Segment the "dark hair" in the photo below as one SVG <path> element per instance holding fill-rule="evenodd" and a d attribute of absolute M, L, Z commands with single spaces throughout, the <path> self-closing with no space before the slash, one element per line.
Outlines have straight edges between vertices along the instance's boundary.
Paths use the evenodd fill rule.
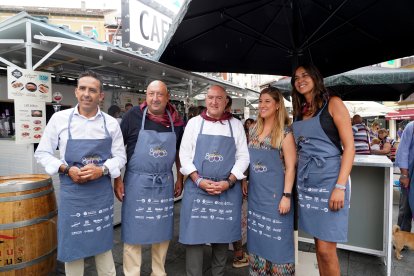
<path fill-rule="evenodd" d="M 244 125 L 244 129 L 247 131 L 246 127 L 247 129 L 247 122 L 250 122 L 252 125 L 254 123 L 254 119 L 250 118 L 249 118 L 245 120 Z"/>
<path fill-rule="evenodd" d="M 133 104 L 131 103 L 127 103 L 126 102 L 125 107 L 129 106 L 133 107 Z"/>
<path fill-rule="evenodd" d="M 228 103 L 226 105 L 225 109 L 227 109 L 231 107 L 232 105 L 232 99 L 228 94 L 226 97 L 228 101 Z"/>
<path fill-rule="evenodd" d="M 83 78 L 84 77 L 90 77 L 94 78 L 99 81 L 100 85 L 99 88 L 101 93 L 102 91 L 103 93 L 103 84 L 101 76 L 97 73 L 91 70 L 87 70 L 79 74 L 78 78 L 77 85 L 79 85 L 79 79 Z"/>
<path fill-rule="evenodd" d="M 121 108 L 120 107 L 116 105 L 111 105 L 113 106 L 110 106 L 108 110 L 108 114 L 113 117 L 116 118 L 115 115 L 117 113 L 119 114 L 121 112 Z"/>
<path fill-rule="evenodd" d="M 293 71 L 291 81 L 292 91 L 292 95 L 293 114 L 294 118 L 301 117 L 302 106 L 306 103 L 305 97 L 296 90 L 295 83 L 296 80 L 295 75 L 298 68 L 302 67 L 307 72 L 314 83 L 314 88 L 312 92 L 312 105 L 310 109 L 312 113 L 315 113 L 317 109 L 320 109 L 326 100 L 327 101 L 329 98 L 329 94 L 324 84 L 322 75 L 321 74 L 317 67 L 312 64 L 304 64 L 296 67 Z"/>

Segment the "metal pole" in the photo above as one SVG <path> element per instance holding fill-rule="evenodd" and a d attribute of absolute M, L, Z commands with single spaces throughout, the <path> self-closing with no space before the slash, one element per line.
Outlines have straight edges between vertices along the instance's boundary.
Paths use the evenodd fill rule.
<path fill-rule="evenodd" d="M 32 60 L 32 35 L 31 24 L 30 22 L 26 22 L 26 69 L 31 70 L 33 69 Z"/>

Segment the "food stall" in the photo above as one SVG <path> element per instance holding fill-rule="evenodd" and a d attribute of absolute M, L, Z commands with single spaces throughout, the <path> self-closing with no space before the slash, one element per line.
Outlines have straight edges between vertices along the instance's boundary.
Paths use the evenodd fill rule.
<path fill-rule="evenodd" d="M 88 69 L 93 70 L 102 75 L 105 97 L 101 105 L 102 110 L 106 111 L 111 105 L 116 104 L 122 108 L 125 102 L 131 102 L 135 105 L 139 104 L 145 96 L 146 86 L 153 80 L 160 79 L 167 84 L 171 98 L 184 114 L 190 105 L 197 105 L 194 96 L 205 93 L 209 85 L 216 84 L 224 86 L 231 95 L 242 99 L 252 95 L 257 97 L 259 93 L 222 80 L 183 70 L 151 60 L 149 56 L 145 56 L 127 49 L 104 42 L 99 42 L 91 38 L 57 26 L 51 25 L 23 12 L 0 23 L 0 117 L 3 112 L 8 114 L 1 122 L 2 130 L 0 140 L 0 175 L 44 173 L 43 168 L 38 165 L 33 156 L 37 142 L 32 140 L 20 143 L 16 143 L 25 135 L 39 140 L 48 120 L 58 106 L 62 109 L 73 107 L 77 104 L 74 95 L 78 74 Z M 10 97 L 9 93 L 10 87 L 22 94 L 30 94 L 37 93 L 41 96 L 58 93 L 60 102 L 51 102 L 51 98 L 44 99 L 42 104 L 23 111 L 15 99 Z M 41 73 L 50 76 L 50 83 L 46 84 L 29 81 L 18 81 L 7 76 L 7 72 L 14 72 L 15 69 L 22 72 L 26 70 L 31 74 Z M 34 119 L 28 123 L 20 123 L 17 127 L 14 116 L 22 113 L 26 113 L 32 116 L 41 116 L 41 123 L 35 126 Z M 54 190 L 59 191 L 59 176 L 53 176 Z M 21 130 L 26 126 L 32 131 L 36 127 L 36 134 Z M 115 223 L 120 223 L 120 216 L 115 214 Z M 16 132 L 21 133 L 18 137 L 9 128 L 16 128 Z M 115 213 L 120 213 L 120 203 L 115 208 Z M 30 100 L 26 104 L 32 104 L 35 102 Z M 16 108 L 22 111 L 16 114 Z"/>

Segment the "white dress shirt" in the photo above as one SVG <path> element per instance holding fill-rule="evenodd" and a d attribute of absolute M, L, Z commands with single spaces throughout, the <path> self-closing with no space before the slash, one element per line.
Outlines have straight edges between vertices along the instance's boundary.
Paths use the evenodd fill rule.
<path fill-rule="evenodd" d="M 112 178 L 120 177 L 120 171 L 124 166 L 126 162 L 126 156 L 122 133 L 118 121 L 107 114 L 100 111 L 99 106 L 97 114 L 94 117 L 88 118 L 79 114 L 78 107 L 73 108 L 54 113 L 47 125 L 34 156 L 38 162 L 44 167 L 46 172 L 50 175 L 58 173 L 59 167 L 63 164 L 67 164 L 65 160 L 65 155 L 68 136 L 68 123 L 70 114 L 74 111 L 71 123 L 71 131 L 72 139 L 104 139 L 106 134 L 102 115 L 105 116 L 106 126 L 112 139 L 112 143 L 111 152 L 112 158 L 106 160 L 104 164 L 108 169 Z M 54 156 L 54 151 L 58 145 L 60 152 L 60 160 Z"/>
<path fill-rule="evenodd" d="M 197 170 L 193 162 L 195 153 L 197 139 L 203 119 L 200 115 L 189 120 L 185 128 L 180 147 L 179 155 L 181 164 L 181 174 L 188 175 Z M 235 141 L 236 150 L 235 163 L 231 171 L 232 174 L 239 180 L 245 178 L 244 172 L 248 168 L 249 162 L 249 155 L 244 128 L 240 120 L 231 117 L 230 121 L 232 128 Z M 202 133 L 210 135 L 219 135 L 231 137 L 230 129 L 227 120 L 222 121 L 222 123 L 209 121 L 205 120 Z"/>

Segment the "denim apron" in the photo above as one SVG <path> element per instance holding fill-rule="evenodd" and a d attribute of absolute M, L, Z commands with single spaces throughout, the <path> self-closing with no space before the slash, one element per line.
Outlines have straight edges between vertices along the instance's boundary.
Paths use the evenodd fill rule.
<path fill-rule="evenodd" d="M 145 125 L 147 108 L 144 108 L 143 117 L 139 134 L 133 155 L 127 164 L 124 180 L 125 186 L 125 194 L 122 206 L 122 241 L 129 244 L 149 244 L 158 243 L 172 239 L 173 235 L 174 182 L 172 170 L 176 155 L 176 136 L 172 119 L 168 109 L 167 111 L 171 124 L 171 132 L 158 132 L 154 130 L 145 130 Z"/>
<path fill-rule="evenodd" d="M 112 249 L 113 243 L 113 192 L 111 180 L 109 176 L 103 176 L 97 179 L 82 184 L 78 184 L 72 181 L 71 177 L 64 175 L 59 175 L 61 182 L 58 218 L 58 260 L 65 262 L 69 262 L 91 256 L 94 256 Z M 65 153 L 65 159 L 69 166 L 76 166 L 80 168 L 88 164 L 94 164 L 101 167 L 107 159 L 111 158 L 112 139 L 107 129 L 104 115 L 101 113 L 104 122 L 104 126 L 106 137 L 103 139 L 72 139 L 70 127 L 73 116 L 73 111 L 69 117 L 68 128 L 68 136 L 67 145 Z"/>
<path fill-rule="evenodd" d="M 279 150 L 273 149 L 269 150 L 265 149 L 261 149 L 249 148 L 250 162 L 249 176 L 248 197 L 247 248 L 249 252 L 262 257 L 276 264 L 294 263 L 294 254 L 293 225 L 294 219 L 293 202 L 291 198 L 291 209 L 288 214 L 282 215 L 279 212 L 279 205 L 284 189 L 284 171 Z"/>
<path fill-rule="evenodd" d="M 229 243 L 241 239 L 241 212 L 242 196 L 240 183 L 237 183 L 233 188 L 223 192 L 219 195 L 211 195 L 200 188 L 199 189 L 189 176 L 186 181 L 182 203 L 180 219 L 180 227 L 179 242 L 185 244 L 224 243 Z M 235 162 L 236 146 L 230 121 L 228 121 L 231 133 L 231 137 L 219 135 L 208 135 L 202 133 L 205 120 L 203 120 L 197 140 L 194 158 L 194 164 L 197 169 L 199 175 L 203 178 L 218 181 L 228 179 Z"/>
<path fill-rule="evenodd" d="M 350 188 L 348 182 L 346 185 L 344 207 L 338 211 L 331 211 L 329 207 L 329 199 L 334 188 L 339 174 L 341 163 L 341 151 L 336 147 L 325 133 L 320 123 L 320 115 L 324 109 L 329 105 L 326 103 L 317 115 L 309 119 L 294 122 L 292 126 L 298 153 L 297 184 L 299 203 L 299 229 L 304 231 L 320 240 L 334 242 L 347 242 L 349 208 Z"/>

